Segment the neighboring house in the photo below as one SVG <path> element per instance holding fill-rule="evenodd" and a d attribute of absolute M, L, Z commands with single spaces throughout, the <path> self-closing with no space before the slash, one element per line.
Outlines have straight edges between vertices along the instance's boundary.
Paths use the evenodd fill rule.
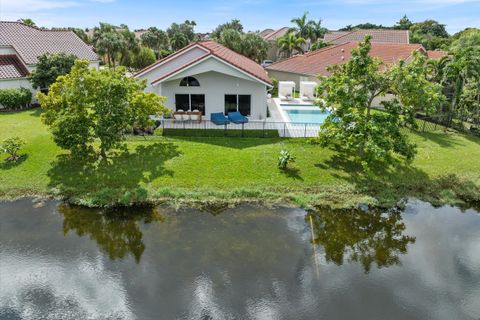
<path fill-rule="evenodd" d="M 341 44 L 346 42 L 355 41 L 359 42 L 364 40 L 366 35 L 371 35 L 371 43 L 387 43 L 408 44 L 410 43 L 408 30 L 377 29 L 376 29 L 356 29 L 358 30 L 346 31 L 332 31 L 327 33 L 324 37 L 324 41 L 329 44 Z"/>
<path fill-rule="evenodd" d="M 359 42 L 349 42 L 324 48 L 301 55 L 298 55 L 282 61 L 278 62 L 266 67 L 269 77 L 277 79 L 281 81 L 295 81 L 298 90 L 300 81 L 314 81 L 318 82 L 318 76 L 329 76 L 330 74 L 327 69 L 330 66 L 343 63 L 347 61 L 351 58 L 351 49 L 358 47 Z M 412 52 L 417 50 L 426 54 L 426 51 L 421 44 L 403 44 L 381 43 L 372 43 L 371 46 L 370 56 L 378 58 L 386 65 L 394 64 L 402 60 L 407 60 L 412 54 Z"/>
<path fill-rule="evenodd" d="M 438 60 L 446 56 L 448 56 L 448 52 L 444 51 L 436 50 L 428 50 L 427 53 L 427 55 L 429 59 Z"/>
<path fill-rule="evenodd" d="M 279 48 L 277 44 L 277 40 L 289 32 L 290 28 L 286 27 L 284 27 L 277 30 L 270 29 L 266 29 L 258 34 L 263 37 L 265 41 L 269 42 L 269 49 L 267 53 L 267 58 L 268 60 L 277 61 L 280 59 L 285 58 L 285 55 L 279 52 Z"/>
<path fill-rule="evenodd" d="M 257 63 L 213 41 L 202 41 L 193 43 L 171 55 L 153 64 L 138 72 L 133 76 L 147 81 L 147 87 L 146 91 L 153 92 L 166 97 L 166 106 L 174 111 L 178 110 L 189 111 L 198 110 L 209 119 L 211 113 L 237 111 L 256 120 L 266 118 L 267 100 L 267 91 L 272 85 L 265 70 Z"/>
<path fill-rule="evenodd" d="M 81 59 L 89 60 L 92 67 L 98 68 L 99 64 L 99 58 L 90 46 L 86 45 L 73 31 L 59 30 L 47 30 L 34 27 L 28 26 L 20 22 L 14 22 L 0 21 L 0 89 L 5 88 L 17 88 L 24 87 L 32 90 L 31 85 L 27 78 L 29 74 L 35 67 L 38 61 L 37 57 L 46 53 L 59 53 L 63 52 L 72 54 Z"/>

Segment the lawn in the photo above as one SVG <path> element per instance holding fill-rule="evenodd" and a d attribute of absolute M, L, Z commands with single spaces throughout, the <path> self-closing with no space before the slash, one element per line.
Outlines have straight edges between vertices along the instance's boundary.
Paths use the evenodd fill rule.
<path fill-rule="evenodd" d="M 128 152 L 113 152 L 107 165 L 93 161 L 74 161 L 55 145 L 47 129 L 40 121 L 41 110 L 37 109 L 14 113 L 0 113 L 0 141 L 14 135 L 22 137 L 27 143 L 21 153 L 25 155 L 17 165 L 0 161 L 0 198 L 11 198 L 23 196 L 58 196 L 79 204 L 92 205 L 129 204 L 140 202 L 156 201 L 191 202 L 241 201 L 288 202 L 303 206 L 312 205 L 327 205 L 342 207 L 365 203 L 377 205 L 392 205 L 403 197 L 414 196 L 436 203 L 458 203 L 480 200 L 480 139 L 455 133 L 436 132 L 420 134 L 410 133 L 411 139 L 418 144 L 418 156 L 410 167 L 402 164 L 377 170 L 370 176 L 365 176 L 357 165 L 347 157 L 301 139 L 223 137 L 152 136 L 128 138 Z M 289 150 L 296 158 L 296 162 L 285 172 L 278 170 L 275 163 L 281 149 Z"/>

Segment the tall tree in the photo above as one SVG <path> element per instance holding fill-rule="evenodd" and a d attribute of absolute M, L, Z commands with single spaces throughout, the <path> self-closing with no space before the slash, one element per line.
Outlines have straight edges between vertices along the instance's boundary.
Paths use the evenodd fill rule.
<path fill-rule="evenodd" d="M 225 29 L 221 34 L 218 40 L 218 42 L 228 48 L 237 52 L 241 52 L 241 44 L 243 35 L 238 31 L 233 29 Z"/>
<path fill-rule="evenodd" d="M 240 46 L 240 53 L 247 57 L 260 63 L 267 58 L 268 51 L 269 47 L 269 43 L 262 38 L 262 37 L 255 33 L 248 33 L 242 36 Z"/>
<path fill-rule="evenodd" d="M 290 32 L 289 32 L 277 40 L 277 44 L 279 48 L 280 52 L 281 52 L 285 53 L 287 57 L 290 57 L 295 51 L 298 52 L 302 53 L 304 52 L 303 47 L 306 42 L 304 38 L 300 37 L 297 37 L 294 33 Z"/>
<path fill-rule="evenodd" d="M 460 51 L 470 47 L 475 47 L 480 48 L 480 29 L 474 28 L 468 28 L 458 33 L 452 37 L 453 41 L 450 47 L 451 51 Z"/>
<path fill-rule="evenodd" d="M 415 116 L 416 111 L 420 109 L 431 112 L 440 106 L 442 99 L 441 87 L 430 82 L 426 77 L 426 58 L 418 52 L 414 54 L 412 60 L 408 64 L 403 62 L 390 69 L 382 65 L 381 61 L 371 57 L 369 53 L 371 49 L 370 38 L 368 35 L 358 48 L 352 49 L 352 58 L 343 64 L 334 66 L 329 69 L 331 76 L 322 78 L 319 87 L 319 93 L 323 98 L 322 107 L 332 107 L 331 114 L 322 125 L 320 140 L 323 145 L 331 145 L 341 148 L 348 154 L 354 154 L 367 172 L 373 162 L 384 161 L 388 163 L 393 160 L 393 155 L 401 156 L 408 160 L 413 160 L 415 153 L 415 147 L 401 131 L 402 126 L 407 123 L 411 126 L 416 127 Z M 374 98 L 391 93 L 395 98 L 382 104 L 386 112 L 372 112 Z"/>
<path fill-rule="evenodd" d="M 302 38 L 306 40 L 311 38 L 312 34 L 312 27 L 311 23 L 307 20 L 309 12 L 307 11 L 300 17 L 293 18 L 291 21 L 295 26 L 290 29 L 290 31 L 296 35 L 297 37 Z"/>
<path fill-rule="evenodd" d="M 243 33 L 243 26 L 240 21 L 241 20 L 235 19 L 234 19 L 229 22 L 228 22 L 221 24 L 214 29 L 210 35 L 210 38 L 215 39 L 220 39 L 220 37 L 223 31 L 228 30 L 235 30 L 241 33 Z"/>
<path fill-rule="evenodd" d="M 194 29 L 196 25 L 195 21 L 186 20 L 186 21 L 180 24 L 174 23 L 167 29 L 167 33 L 170 40 L 171 47 L 174 51 L 178 50 L 192 42 L 196 40 L 196 35 Z"/>
<path fill-rule="evenodd" d="M 118 32 L 114 26 L 107 23 L 100 22 L 99 27 L 95 27 L 92 39 L 94 45 L 97 52 L 101 55 L 105 55 L 107 58 L 108 65 L 115 68 L 118 55 L 125 50 L 127 46 L 127 42 L 123 35 L 119 32 Z"/>
<path fill-rule="evenodd" d="M 161 50 L 168 50 L 170 46 L 169 40 L 168 36 L 166 32 L 155 27 L 150 27 L 147 31 L 140 36 L 143 45 L 150 48 L 154 51 L 157 58 L 161 58 Z"/>
<path fill-rule="evenodd" d="M 450 36 L 446 30 L 444 25 L 434 20 L 425 20 L 425 21 L 413 24 L 410 29 L 410 41 L 413 43 L 419 43 L 423 45 L 427 50 L 433 50 L 442 48 L 446 49 L 450 43 Z"/>
<path fill-rule="evenodd" d="M 90 62 L 77 60 L 70 73 L 60 77 L 51 86 L 48 94 L 39 93 L 37 96 L 45 111 L 42 115 L 42 121 L 50 127 L 55 143 L 64 149 L 70 150 L 73 155 L 83 155 L 93 150 L 95 138 L 100 141 L 100 156 L 105 160 L 109 149 L 124 147 L 121 143 L 127 128 L 133 126 L 146 127 L 152 124 L 151 115 L 164 113 L 168 110 L 163 106 L 164 98 L 152 93 L 144 93 L 146 82 L 127 76 L 124 68 L 97 70 L 88 68 Z"/>
<path fill-rule="evenodd" d="M 118 31 L 122 36 L 124 40 L 125 44 L 120 53 L 120 64 L 129 67 L 132 65 L 132 60 L 134 55 L 140 51 L 140 47 L 139 42 L 135 35 L 135 33 L 130 31 L 127 25 L 121 25 Z"/>
<path fill-rule="evenodd" d="M 408 15 L 404 15 L 393 27 L 395 29 L 404 30 L 408 30 L 412 27 L 413 23 L 407 16 Z"/>

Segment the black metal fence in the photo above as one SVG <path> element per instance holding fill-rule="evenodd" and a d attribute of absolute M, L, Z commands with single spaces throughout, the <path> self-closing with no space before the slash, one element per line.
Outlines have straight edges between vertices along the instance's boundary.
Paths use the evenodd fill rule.
<path fill-rule="evenodd" d="M 161 129 L 164 136 L 217 136 L 240 137 L 285 137 L 300 138 L 317 137 L 320 130 L 320 125 L 312 123 L 301 123 L 279 122 L 255 120 L 251 120 L 247 123 L 241 124 L 230 123 L 226 125 L 217 125 L 210 120 L 192 121 L 178 121 L 168 119 L 160 121 L 158 130 Z"/>

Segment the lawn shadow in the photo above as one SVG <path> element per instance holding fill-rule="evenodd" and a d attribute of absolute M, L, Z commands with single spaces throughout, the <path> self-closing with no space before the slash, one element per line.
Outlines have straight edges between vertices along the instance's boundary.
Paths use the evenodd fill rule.
<path fill-rule="evenodd" d="M 111 152 L 107 161 L 98 161 L 97 155 L 92 155 L 84 159 L 75 159 L 68 155 L 59 155 L 48 172 L 50 180 L 49 187 L 57 193 L 67 198 L 88 199 L 95 204 L 129 204 L 133 202 L 141 202 L 147 198 L 147 192 L 143 186 L 161 176 L 173 176 L 173 171 L 166 169 L 163 164 L 168 160 L 181 155 L 173 143 L 164 142 L 151 144 L 146 146 L 142 145 L 138 146 L 132 154 L 128 151 Z"/>
<path fill-rule="evenodd" d="M 432 142 L 437 144 L 442 147 L 453 147 L 460 144 L 459 142 L 451 138 L 452 133 L 445 132 L 439 131 L 435 131 L 437 132 L 416 132 L 415 134 L 424 139 Z"/>
<path fill-rule="evenodd" d="M 284 169 L 279 170 L 281 171 L 280 172 L 289 178 L 291 178 L 297 180 L 303 181 L 304 179 L 301 177 L 299 169 L 294 167 L 288 167 Z"/>
<path fill-rule="evenodd" d="M 34 117 L 38 117 L 45 111 L 40 107 L 36 107 L 34 108 L 33 108 L 29 110 L 28 111 L 29 114 Z"/>
<path fill-rule="evenodd" d="M 3 170 L 8 170 L 18 166 L 27 160 L 28 156 L 29 155 L 25 154 L 19 157 L 17 161 L 7 161 L 5 158 L 0 164 L 0 169 Z"/>
<path fill-rule="evenodd" d="M 260 138 L 238 137 L 204 137 L 174 136 L 169 137 L 169 139 L 180 140 L 205 144 L 214 145 L 227 148 L 236 149 L 243 149 L 276 143 L 283 140 L 280 138 Z"/>

